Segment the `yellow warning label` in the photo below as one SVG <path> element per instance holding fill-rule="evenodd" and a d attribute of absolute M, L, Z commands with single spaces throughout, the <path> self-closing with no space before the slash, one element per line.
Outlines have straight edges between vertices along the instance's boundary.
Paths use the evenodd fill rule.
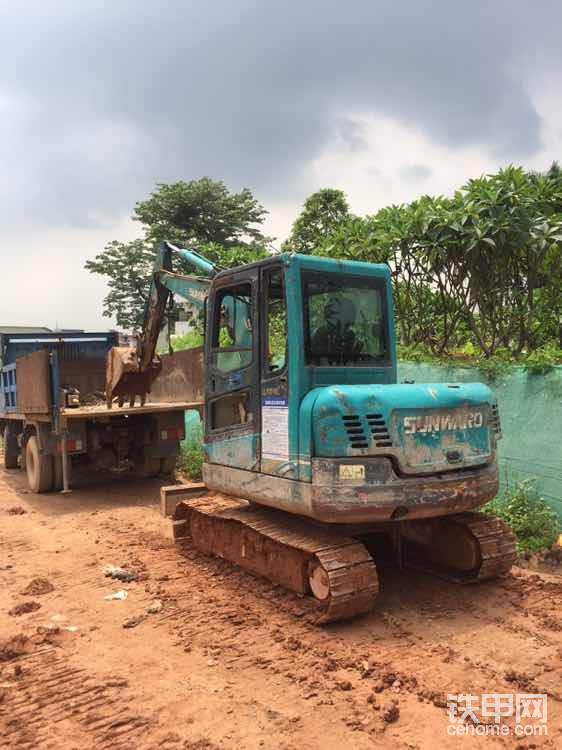
<path fill-rule="evenodd" d="M 358 464 L 350 465 L 352 464 L 343 464 L 339 466 L 339 475 L 340 479 L 351 480 L 365 479 L 365 466 Z"/>

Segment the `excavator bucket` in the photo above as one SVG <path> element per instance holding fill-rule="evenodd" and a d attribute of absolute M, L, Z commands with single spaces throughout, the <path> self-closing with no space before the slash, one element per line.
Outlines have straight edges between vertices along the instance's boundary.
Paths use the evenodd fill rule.
<path fill-rule="evenodd" d="M 151 389 L 152 384 L 160 372 L 162 365 L 159 359 L 154 360 L 145 371 L 140 371 L 140 365 L 136 347 L 114 347 L 108 352 L 106 364 L 106 398 L 107 406 L 110 410 L 116 397 L 120 407 L 128 400 L 130 406 L 133 406 L 138 395 L 143 406 Z"/>

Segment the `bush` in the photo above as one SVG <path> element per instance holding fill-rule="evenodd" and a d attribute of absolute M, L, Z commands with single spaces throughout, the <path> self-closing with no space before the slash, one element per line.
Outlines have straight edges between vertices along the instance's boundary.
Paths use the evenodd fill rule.
<path fill-rule="evenodd" d="M 182 334 L 172 335 L 171 342 L 173 351 L 181 351 L 204 345 L 203 344 L 204 339 L 202 333 L 195 329 L 193 329 Z"/>
<path fill-rule="evenodd" d="M 195 481 L 200 481 L 202 477 L 202 465 L 203 461 L 202 444 L 202 426 L 200 424 L 192 427 L 187 438 L 181 443 L 178 457 L 177 466 L 178 471 Z"/>
<path fill-rule="evenodd" d="M 525 369 L 532 374 L 544 375 L 550 371 L 558 364 L 562 362 L 562 350 L 553 343 L 548 344 L 538 348 L 528 354 L 525 360 Z"/>
<path fill-rule="evenodd" d="M 487 382 L 494 382 L 499 381 L 510 374 L 514 367 L 523 367 L 528 374 L 535 375 L 545 375 L 558 366 L 562 365 L 562 351 L 555 342 L 551 342 L 530 352 L 524 352 L 517 356 L 512 355 L 506 347 L 498 347 L 493 355 L 487 357 L 484 352 L 468 340 L 463 346 L 453 352 L 444 352 L 438 356 L 427 346 L 421 344 L 397 345 L 397 355 L 399 360 L 418 362 L 424 362 L 441 365 L 464 367 L 476 367 L 480 372 L 480 378 Z"/>
<path fill-rule="evenodd" d="M 519 552 L 539 552 L 552 546 L 556 539 L 561 529 L 559 518 L 538 493 L 532 482 L 526 480 L 518 483 L 513 488 L 507 488 L 502 495 L 498 496 L 483 507 L 484 511 L 502 518 L 513 530 L 517 537 L 517 545 Z"/>

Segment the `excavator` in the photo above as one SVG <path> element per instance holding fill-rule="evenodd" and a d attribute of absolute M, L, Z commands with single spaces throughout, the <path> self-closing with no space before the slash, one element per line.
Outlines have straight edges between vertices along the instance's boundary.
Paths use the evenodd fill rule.
<path fill-rule="evenodd" d="M 107 400 L 144 399 L 159 371 L 156 343 L 174 293 L 188 301 L 204 318 L 204 399 L 203 480 L 209 495 L 187 503 L 184 512 L 193 545 L 206 553 L 218 556 L 313 600 L 321 622 L 344 619 L 373 610 L 379 589 L 375 552 L 382 542 L 401 566 L 420 569 L 464 585 L 506 574 L 516 559 L 515 535 L 501 519 L 474 511 L 497 494 L 499 483 L 496 450 L 501 431 L 497 399 L 484 383 L 397 383 L 397 361 L 391 277 L 388 266 L 284 252 L 238 268 L 220 269 L 196 252 L 163 242 L 157 252 L 143 329 L 135 349 L 117 348 L 108 357 Z M 197 277 L 173 272 L 175 257 L 195 266 Z"/>

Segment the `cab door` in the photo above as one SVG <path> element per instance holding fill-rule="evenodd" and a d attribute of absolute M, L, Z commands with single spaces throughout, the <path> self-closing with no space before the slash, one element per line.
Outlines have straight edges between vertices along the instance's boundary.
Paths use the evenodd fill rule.
<path fill-rule="evenodd" d="M 291 477 L 294 473 L 294 465 L 290 461 L 289 428 L 289 393 L 288 370 L 287 321 L 287 310 L 283 267 L 279 264 L 262 267 L 260 284 L 262 358 L 261 377 L 261 471 L 266 474 Z"/>
<path fill-rule="evenodd" d="M 205 431 L 204 440 L 205 460 L 209 463 L 259 471 L 260 465 L 260 364 L 258 295 L 259 291 L 259 269 L 247 271 L 233 274 L 214 282 L 207 306 L 207 334 L 205 344 Z"/>

